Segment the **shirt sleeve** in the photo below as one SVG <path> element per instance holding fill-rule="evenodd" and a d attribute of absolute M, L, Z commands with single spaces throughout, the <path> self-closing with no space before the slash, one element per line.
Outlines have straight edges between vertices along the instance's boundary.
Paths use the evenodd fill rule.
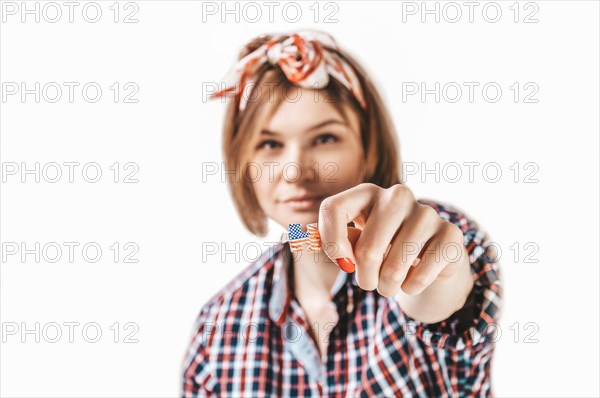
<path fill-rule="evenodd" d="M 194 328 L 194 333 L 183 363 L 183 371 L 181 396 L 185 398 L 192 397 L 211 397 L 216 396 L 210 387 L 214 384 L 216 380 L 213 374 L 211 367 L 208 348 L 217 328 L 217 323 L 212 321 L 212 305 L 206 304 L 202 309 L 197 317 Z"/>
<path fill-rule="evenodd" d="M 435 323 L 418 322 L 402 311 L 402 321 L 408 325 L 408 330 L 429 346 L 452 350 L 475 349 L 482 348 L 485 342 L 489 342 L 493 340 L 499 317 L 502 293 L 500 281 L 500 272 L 494 245 L 490 244 L 490 240 L 487 234 L 479 228 L 476 222 L 468 218 L 461 212 L 450 206 L 441 204 L 428 200 L 419 200 L 419 202 L 433 207 L 442 218 L 453 223 L 459 227 L 463 233 L 465 246 L 470 260 L 472 273 L 474 280 L 474 285 L 463 307 L 445 320 Z"/>

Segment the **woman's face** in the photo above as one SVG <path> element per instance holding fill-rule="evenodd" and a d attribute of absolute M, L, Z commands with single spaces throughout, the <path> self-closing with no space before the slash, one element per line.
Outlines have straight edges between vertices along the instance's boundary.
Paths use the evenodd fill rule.
<path fill-rule="evenodd" d="M 306 224 L 317 222 L 320 203 L 325 198 L 354 186 L 364 181 L 363 153 L 358 116 L 354 112 L 348 111 L 348 121 L 329 103 L 325 102 L 327 95 L 315 95 L 314 91 L 301 89 L 298 101 L 294 102 L 287 100 L 280 105 L 261 133 L 253 150 L 254 155 L 251 161 L 256 163 L 261 171 L 260 177 L 254 173 L 254 188 L 259 203 L 265 214 L 286 229 L 290 223 Z"/>

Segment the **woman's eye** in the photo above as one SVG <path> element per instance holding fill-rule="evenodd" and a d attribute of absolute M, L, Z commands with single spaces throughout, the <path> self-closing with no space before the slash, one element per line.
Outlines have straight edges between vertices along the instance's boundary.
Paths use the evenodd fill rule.
<path fill-rule="evenodd" d="M 328 142 L 335 142 L 337 141 L 337 137 L 331 134 L 324 134 L 317 138 L 317 140 L 319 143 Z"/>
<path fill-rule="evenodd" d="M 276 141 L 272 140 L 267 140 L 262 142 L 258 145 L 257 149 L 273 149 L 277 148 L 281 146 L 281 144 Z"/>

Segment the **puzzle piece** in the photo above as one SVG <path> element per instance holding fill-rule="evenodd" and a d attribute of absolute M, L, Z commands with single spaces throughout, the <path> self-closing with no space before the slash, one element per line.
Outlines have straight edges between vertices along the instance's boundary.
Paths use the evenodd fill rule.
<path fill-rule="evenodd" d="M 289 224 L 288 229 L 288 239 L 290 246 L 292 252 L 298 252 L 302 251 L 303 243 L 307 242 L 309 246 L 308 250 L 313 252 L 321 249 L 320 235 L 317 227 L 317 223 L 307 224 L 307 232 L 303 232 L 300 224 Z"/>

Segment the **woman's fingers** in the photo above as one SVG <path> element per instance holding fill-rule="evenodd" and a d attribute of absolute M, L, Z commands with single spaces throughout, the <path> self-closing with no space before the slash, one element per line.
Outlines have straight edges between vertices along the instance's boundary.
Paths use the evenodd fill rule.
<path fill-rule="evenodd" d="M 433 208 L 419 204 L 403 225 L 401 227 L 399 232 L 392 242 L 391 248 L 387 256 L 384 260 L 379 277 L 378 292 L 384 296 L 390 297 L 396 295 L 399 291 L 410 270 L 412 264 L 416 262 L 426 244 L 434 234 L 439 223 L 437 214 Z M 427 209 L 431 209 L 435 214 L 433 214 Z"/>
<path fill-rule="evenodd" d="M 363 290 L 373 290 L 378 288 L 380 271 L 388 248 L 407 214 L 410 214 L 415 204 L 399 185 L 399 189 L 384 190 L 375 202 L 354 250 L 357 262 L 356 267 L 356 282 Z"/>
<path fill-rule="evenodd" d="M 341 269 L 347 272 L 353 272 L 357 261 L 354 256 L 352 246 L 348 238 L 348 229 L 347 224 L 361 215 L 367 214 L 367 218 L 371 209 L 372 201 L 376 194 L 377 190 L 381 188 L 373 184 L 365 183 L 354 187 L 327 198 L 321 203 L 318 222 L 322 248 L 330 259 L 337 262 Z"/>
<path fill-rule="evenodd" d="M 462 232 L 455 226 L 447 222 L 443 222 L 439 230 L 426 244 L 421 253 L 421 261 L 414 267 L 401 285 L 402 290 L 407 294 L 412 295 L 416 295 L 421 293 L 443 272 L 452 271 L 448 269 L 454 264 L 459 264 L 458 259 L 465 253 L 462 249 L 463 243 Z"/>
<path fill-rule="evenodd" d="M 441 218 L 435 209 L 427 205 L 417 202 L 409 188 L 399 184 L 387 189 L 366 182 L 339 193 L 324 200 L 321 204 L 318 223 L 322 248 L 329 258 L 334 261 L 346 272 L 356 271 L 356 282 L 363 290 L 378 290 L 381 295 L 390 297 L 396 295 L 400 289 L 411 295 L 419 294 L 439 277 L 453 274 L 452 259 L 448 259 L 447 253 L 455 253 L 454 257 L 464 255 L 463 235 L 459 228 Z M 347 228 L 350 221 L 357 221 L 362 230 Z"/>
<path fill-rule="evenodd" d="M 322 248 L 329 258 L 334 261 L 346 272 L 356 271 L 356 282 L 363 290 L 372 290 L 376 288 L 381 295 L 389 297 L 398 294 L 400 289 L 410 295 L 420 294 L 437 279 L 452 275 L 466 255 L 463 233 L 457 226 L 441 218 L 434 208 L 416 201 L 410 189 L 400 184 L 384 189 L 374 184 L 364 183 L 327 198 L 321 203 L 318 222 Z M 353 221 L 363 229 L 348 228 L 348 223 Z"/>

